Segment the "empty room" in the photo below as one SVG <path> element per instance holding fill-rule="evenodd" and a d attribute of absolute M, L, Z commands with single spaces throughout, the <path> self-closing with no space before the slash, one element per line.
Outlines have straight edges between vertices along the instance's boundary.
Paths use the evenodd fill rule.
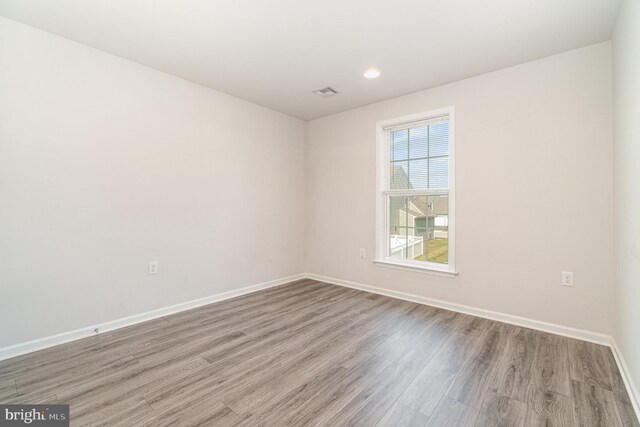
<path fill-rule="evenodd" d="M 109 0 L 0 0 L 0 426 L 518 426 L 640 426 L 640 0 L 270 0 Z"/>

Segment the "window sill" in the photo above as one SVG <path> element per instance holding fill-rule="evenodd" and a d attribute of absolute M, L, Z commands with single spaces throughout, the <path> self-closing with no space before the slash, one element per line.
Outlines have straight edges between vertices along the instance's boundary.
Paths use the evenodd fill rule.
<path fill-rule="evenodd" d="M 452 278 L 457 276 L 459 272 L 451 270 L 447 267 L 440 268 L 435 266 L 422 266 L 418 265 L 399 262 L 386 259 L 379 260 L 372 260 L 375 264 L 381 267 L 397 269 L 416 272 L 423 272 L 423 273 Z"/>

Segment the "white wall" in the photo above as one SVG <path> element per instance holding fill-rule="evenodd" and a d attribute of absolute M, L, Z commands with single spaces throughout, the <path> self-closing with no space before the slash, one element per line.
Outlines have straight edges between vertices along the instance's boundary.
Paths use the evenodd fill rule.
<path fill-rule="evenodd" d="M 603 333 L 613 332 L 613 261 L 611 69 L 610 43 L 604 43 L 309 122 L 306 126 L 298 120 L 0 17 L 0 324 L 19 325 L 1 332 L 0 347 L 79 328 L 305 271 L 309 272 Z M 460 275 L 453 279 L 374 266 L 375 122 L 450 105 L 456 106 L 457 140 L 457 262 Z M 621 261 L 616 271 L 630 286 L 619 286 L 617 337 L 636 367 L 640 365 L 629 338 L 635 314 L 627 300 L 638 295 L 629 284 L 638 282 L 637 264 Z M 632 145 L 618 143 L 618 163 L 626 163 L 623 174 L 633 174 Z M 575 288 L 560 287 L 560 270 L 575 271 Z M 160 275 L 148 277 L 146 270 L 148 259 L 160 261 Z M 638 202 L 628 184 L 625 192 L 637 218 Z M 638 251 L 617 241 L 617 249 L 632 259 Z M 368 260 L 359 259 L 359 247 L 366 247 Z M 634 223 L 616 231 L 626 235 Z"/>
<path fill-rule="evenodd" d="M 599 44 L 309 122 L 307 126 L 307 271 L 313 273 L 578 328 L 605 333 L 612 332 L 613 265 L 612 254 L 612 162 L 611 71 L 610 42 Z M 453 105 L 456 109 L 457 257 L 459 276 L 454 279 L 375 266 L 371 261 L 374 251 L 376 121 Z M 560 270 L 575 272 L 575 288 L 560 286 Z M 359 259 L 359 247 L 366 248 L 367 260 Z"/>
<path fill-rule="evenodd" d="M 614 336 L 636 385 L 640 385 L 640 196 L 640 2 L 636 0 L 627 0 L 622 5 L 613 39 L 614 115 L 614 199 L 615 225 L 614 230 L 615 252 L 615 327 Z"/>
<path fill-rule="evenodd" d="M 55 334 L 302 272 L 304 267 L 304 122 L 0 17 L 0 326 L 0 347 Z M 158 259 L 161 273 L 156 276 L 147 276 L 147 260 Z"/>

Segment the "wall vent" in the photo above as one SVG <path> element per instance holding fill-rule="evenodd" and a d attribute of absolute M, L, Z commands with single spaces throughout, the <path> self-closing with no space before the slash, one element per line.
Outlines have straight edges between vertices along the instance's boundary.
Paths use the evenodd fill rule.
<path fill-rule="evenodd" d="M 324 98 L 327 98 L 334 95 L 338 94 L 338 92 L 334 89 L 330 87 L 327 87 L 313 91 L 316 94 Z"/>

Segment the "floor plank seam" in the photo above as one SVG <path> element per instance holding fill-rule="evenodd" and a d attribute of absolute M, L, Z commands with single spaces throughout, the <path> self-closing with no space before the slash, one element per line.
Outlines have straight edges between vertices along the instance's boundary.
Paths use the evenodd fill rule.
<path fill-rule="evenodd" d="M 228 409 L 234 414 L 241 419 L 243 419 L 243 420 L 248 418 L 251 416 L 243 416 L 233 410 L 234 409 L 222 400 L 220 400 L 219 403 L 226 407 Z"/>
<path fill-rule="evenodd" d="M 141 398 L 152 412 L 156 413 L 156 411 L 153 407 L 147 400 L 144 396 L 144 394 L 139 396 L 141 397 Z"/>

